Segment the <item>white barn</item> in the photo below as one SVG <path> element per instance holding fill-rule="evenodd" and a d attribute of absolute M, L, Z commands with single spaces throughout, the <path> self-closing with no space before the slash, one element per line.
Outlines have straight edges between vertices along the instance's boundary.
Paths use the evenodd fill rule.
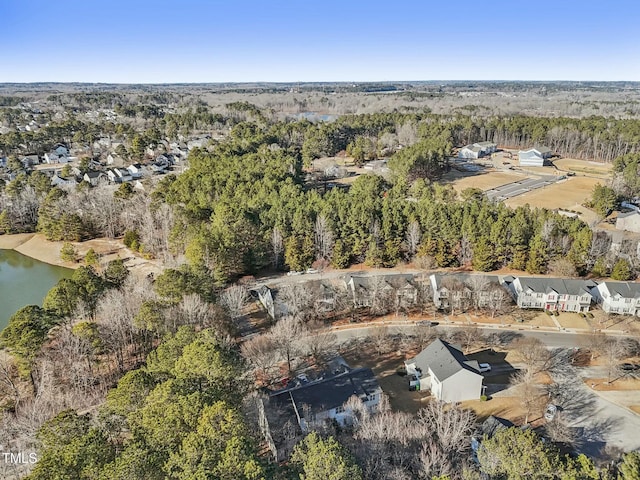
<path fill-rule="evenodd" d="M 522 150 L 518 152 L 519 162 L 520 160 L 520 166 L 543 166 L 546 160 L 552 156 L 552 151 L 547 147 L 537 147 L 526 150 Z"/>
<path fill-rule="evenodd" d="M 490 142 L 479 142 L 463 147 L 458 153 L 458 157 L 468 159 L 477 159 L 491 154 L 495 152 L 497 148 L 497 144 Z"/>

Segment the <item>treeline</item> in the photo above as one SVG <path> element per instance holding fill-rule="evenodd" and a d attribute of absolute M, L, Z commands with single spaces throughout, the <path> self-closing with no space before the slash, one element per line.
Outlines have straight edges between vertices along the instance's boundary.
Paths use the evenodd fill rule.
<path fill-rule="evenodd" d="M 290 140 L 300 124 L 278 124 L 269 128 L 253 124 L 241 124 L 233 129 L 228 139 L 215 147 L 212 153 L 200 151 L 190 157 L 191 168 L 155 194 L 173 206 L 178 218 L 172 238 L 176 247 L 184 250 L 191 265 L 206 269 L 221 283 L 269 266 L 299 270 L 309 268 L 316 261 L 342 268 L 361 261 L 376 267 L 391 267 L 404 260 L 422 259 L 425 265 L 446 267 L 472 264 L 478 270 L 486 271 L 503 266 L 544 274 L 551 260 L 565 258 L 581 273 L 588 271 L 594 259 L 591 255 L 591 231 L 583 222 L 547 211 L 520 207 L 514 210 L 488 201 L 475 191 L 466 192 L 464 201 L 458 201 L 453 189 L 428 181 L 429 176 L 437 177 L 440 158 L 437 153 L 429 156 L 420 151 L 422 144 L 432 151 L 439 145 L 437 139 L 422 139 L 390 162 L 396 174 L 392 185 L 378 176 L 366 175 L 356 180 L 348 191 L 333 189 L 324 194 L 306 187 L 302 177 L 303 147 Z"/>

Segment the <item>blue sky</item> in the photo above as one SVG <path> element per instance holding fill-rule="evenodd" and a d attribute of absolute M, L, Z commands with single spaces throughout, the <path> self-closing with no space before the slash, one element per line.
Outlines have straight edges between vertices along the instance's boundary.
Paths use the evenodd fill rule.
<path fill-rule="evenodd" d="M 135 83 L 274 81 L 382 81 L 405 80 L 640 80 L 640 1 L 514 0 L 429 0 L 394 2 L 347 0 L 300 0 L 296 1 L 196 0 L 0 0 L 0 82 L 69 81 Z"/>

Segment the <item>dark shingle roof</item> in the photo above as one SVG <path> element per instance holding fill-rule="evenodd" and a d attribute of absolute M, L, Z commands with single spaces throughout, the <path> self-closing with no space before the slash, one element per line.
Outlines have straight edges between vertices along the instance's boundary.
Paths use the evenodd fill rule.
<path fill-rule="evenodd" d="M 590 289 L 596 286 L 595 282 L 587 280 L 551 278 L 545 277 L 518 277 L 521 285 L 524 290 L 530 289 L 534 292 L 543 292 L 548 293 L 554 291 L 561 295 L 577 295 L 581 296 L 585 293 L 591 294 Z"/>
<path fill-rule="evenodd" d="M 430 369 L 440 382 L 464 369 L 479 374 L 479 369 L 478 362 L 468 360 L 461 350 L 446 342 L 438 338 L 413 359 L 405 363 L 413 363 L 425 374 Z"/>
<path fill-rule="evenodd" d="M 640 283 L 630 282 L 604 282 L 611 295 L 619 295 L 624 298 L 636 298 L 640 296 Z"/>
<path fill-rule="evenodd" d="M 329 410 L 342 405 L 353 395 L 360 396 L 372 394 L 380 391 L 377 381 L 372 370 L 368 368 L 359 368 L 342 374 L 299 386 L 278 391 L 271 394 L 271 398 L 286 405 L 293 399 L 300 414 L 303 415 L 304 405 L 309 406 L 312 412 L 320 412 Z"/>

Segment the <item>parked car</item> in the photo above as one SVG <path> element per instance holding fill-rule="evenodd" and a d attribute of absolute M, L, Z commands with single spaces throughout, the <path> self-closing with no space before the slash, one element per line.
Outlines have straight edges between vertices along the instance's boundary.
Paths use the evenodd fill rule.
<path fill-rule="evenodd" d="M 430 321 L 427 320 L 424 320 L 416 322 L 416 325 L 424 326 L 428 326 L 430 327 L 439 325 L 438 324 L 438 322 Z"/>
<path fill-rule="evenodd" d="M 481 363 L 479 364 L 480 372 L 482 373 L 491 371 L 491 365 L 488 363 Z"/>
<path fill-rule="evenodd" d="M 640 370 L 640 365 L 636 364 L 628 363 L 624 363 L 620 365 L 620 370 L 625 371 L 633 371 Z"/>
<path fill-rule="evenodd" d="M 557 406 L 553 404 L 548 404 L 545 411 L 544 416 L 545 420 L 550 421 L 552 421 L 555 417 L 557 413 Z"/>

